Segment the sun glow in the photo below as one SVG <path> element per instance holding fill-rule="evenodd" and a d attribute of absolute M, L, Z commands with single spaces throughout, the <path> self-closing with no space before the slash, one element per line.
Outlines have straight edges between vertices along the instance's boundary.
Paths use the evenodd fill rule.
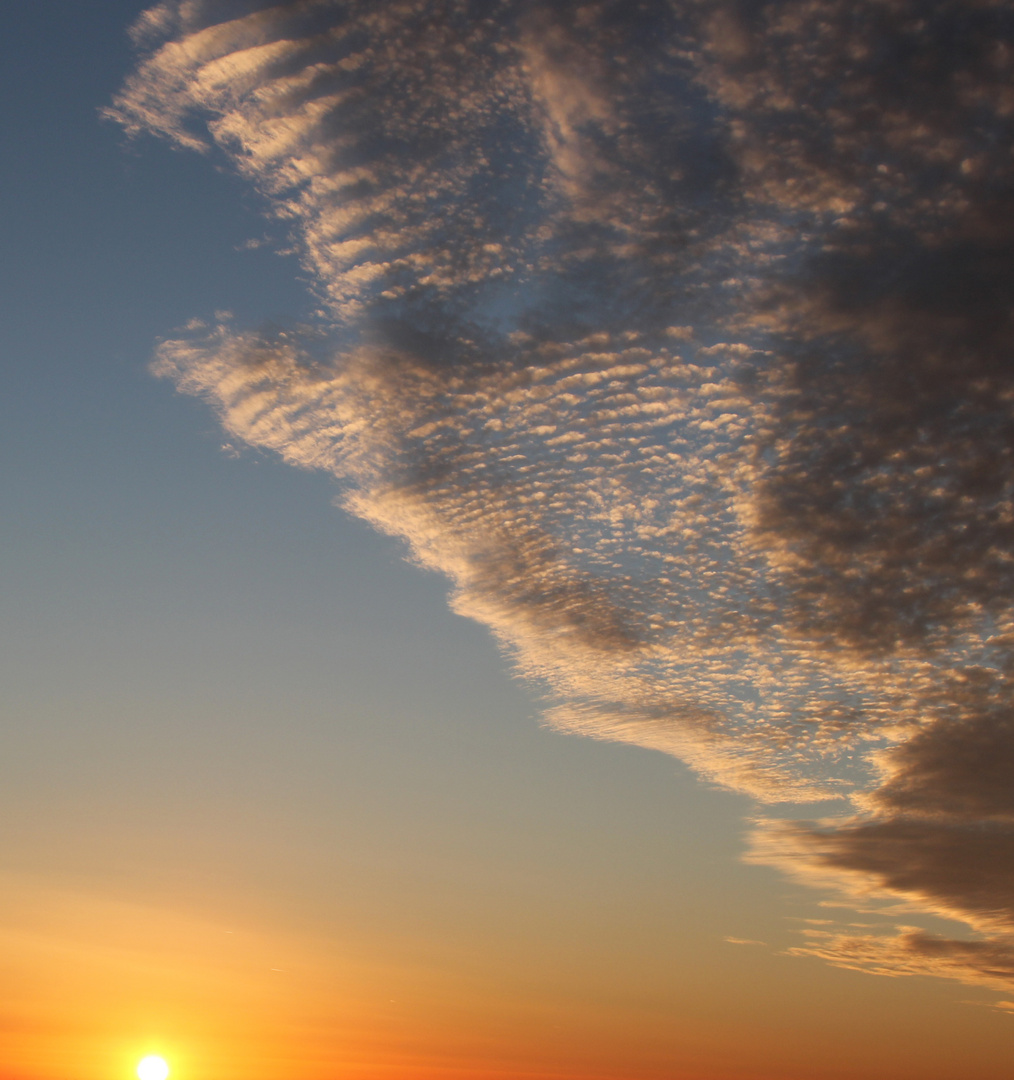
<path fill-rule="evenodd" d="M 166 1080 L 170 1073 L 168 1063 L 162 1058 L 158 1056 L 147 1056 L 138 1063 L 136 1071 L 139 1080 Z"/>

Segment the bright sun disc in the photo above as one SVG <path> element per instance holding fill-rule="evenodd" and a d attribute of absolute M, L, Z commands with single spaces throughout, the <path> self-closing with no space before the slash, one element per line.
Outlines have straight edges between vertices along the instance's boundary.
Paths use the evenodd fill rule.
<path fill-rule="evenodd" d="M 156 1056 L 148 1056 L 139 1062 L 136 1070 L 139 1080 L 166 1080 L 170 1072 L 169 1066 L 163 1058 Z"/>

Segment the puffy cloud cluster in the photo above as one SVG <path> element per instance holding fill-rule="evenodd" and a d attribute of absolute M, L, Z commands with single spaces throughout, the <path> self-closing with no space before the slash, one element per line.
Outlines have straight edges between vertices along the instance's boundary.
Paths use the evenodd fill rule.
<path fill-rule="evenodd" d="M 271 6 L 242 0 L 178 0 L 153 7 L 134 27 L 143 55 L 110 112 L 132 132 L 154 131 L 181 146 L 227 155 L 291 226 L 322 303 L 319 326 L 264 335 L 207 325 L 161 347 L 156 370 L 213 403 L 230 435 L 341 479 L 348 509 L 409 543 L 413 558 L 450 578 L 455 609 L 489 626 L 523 673 L 545 688 L 548 720 L 562 728 L 675 752 L 710 779 L 768 802 L 850 798 L 850 815 L 818 822 L 761 822 L 752 857 L 838 892 L 963 921 L 977 937 L 952 941 L 906 927 L 894 937 L 814 930 L 806 950 L 842 964 L 895 973 L 933 973 L 992 984 L 1012 979 L 1014 716 L 1010 680 L 1014 634 L 1014 397 L 1010 287 L 1014 280 L 1014 7 L 1006 0 L 783 0 L 778 3 L 580 0 L 303 0 Z"/>

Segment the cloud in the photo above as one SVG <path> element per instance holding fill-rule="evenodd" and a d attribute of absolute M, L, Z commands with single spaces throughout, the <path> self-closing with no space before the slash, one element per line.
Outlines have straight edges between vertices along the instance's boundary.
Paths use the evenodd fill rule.
<path fill-rule="evenodd" d="M 162 343 L 154 369 L 215 407 L 229 437 L 339 478 L 348 510 L 407 542 L 411 558 L 448 576 L 454 609 L 489 626 L 519 670 L 545 692 L 547 721 L 559 728 L 676 753 L 710 780 L 768 803 L 850 798 L 848 814 L 818 823 L 772 821 L 759 826 L 752 857 L 845 896 L 964 921 L 979 937 L 962 942 L 907 928 L 894 937 L 814 930 L 806 951 L 878 972 L 931 973 L 992 984 L 1011 979 L 1011 698 L 1014 511 L 1010 285 L 1014 281 L 1013 10 L 1008 2 L 800 0 L 775 4 L 681 3 L 306 0 L 276 5 L 208 0 L 157 6 L 136 24 L 143 55 L 109 111 L 132 135 L 147 131 L 232 161 L 292 230 L 323 307 L 319 325 L 261 334 L 218 323 Z"/>
<path fill-rule="evenodd" d="M 888 897 L 907 901 L 908 910 L 931 909 L 940 916 L 962 921 L 981 929 L 1009 932 L 1014 924 L 1011 896 L 1013 832 L 1008 825 L 963 824 L 903 818 L 831 820 L 818 823 L 765 821 L 755 837 L 754 862 L 775 863 L 804 880 L 834 885 L 859 897 Z"/>
<path fill-rule="evenodd" d="M 788 950 L 793 955 L 818 957 L 838 967 L 887 976 L 931 976 L 951 978 L 967 984 L 1007 990 L 1014 978 L 1014 952 L 1009 939 L 969 940 L 949 939 L 912 928 L 902 928 L 894 935 L 870 935 L 811 933 L 809 944 Z M 996 1007 L 1005 1007 L 1001 1001 Z"/>

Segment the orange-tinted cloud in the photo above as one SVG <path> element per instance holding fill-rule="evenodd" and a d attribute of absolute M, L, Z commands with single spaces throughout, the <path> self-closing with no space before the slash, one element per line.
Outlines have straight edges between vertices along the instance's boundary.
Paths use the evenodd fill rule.
<path fill-rule="evenodd" d="M 208 3 L 153 8 L 137 26 L 147 51 L 110 112 L 127 127 L 227 155 L 291 225 L 325 310 L 319 327 L 269 335 L 202 326 L 161 347 L 155 370 L 213 403 L 231 436 L 340 478 L 349 510 L 407 541 L 414 559 L 451 579 L 455 609 L 490 626 L 522 672 L 546 688 L 549 720 L 562 728 L 676 752 L 710 779 L 769 802 L 851 795 L 850 815 L 830 822 L 767 825 L 755 854 L 813 882 L 965 921 L 985 937 L 962 943 L 907 930 L 899 938 L 821 937 L 810 951 L 876 970 L 919 971 L 990 981 L 1008 979 L 1011 667 L 1014 517 L 1010 289 L 1014 276 L 1012 139 L 1014 12 L 1002 2 L 576 3 Z"/>

